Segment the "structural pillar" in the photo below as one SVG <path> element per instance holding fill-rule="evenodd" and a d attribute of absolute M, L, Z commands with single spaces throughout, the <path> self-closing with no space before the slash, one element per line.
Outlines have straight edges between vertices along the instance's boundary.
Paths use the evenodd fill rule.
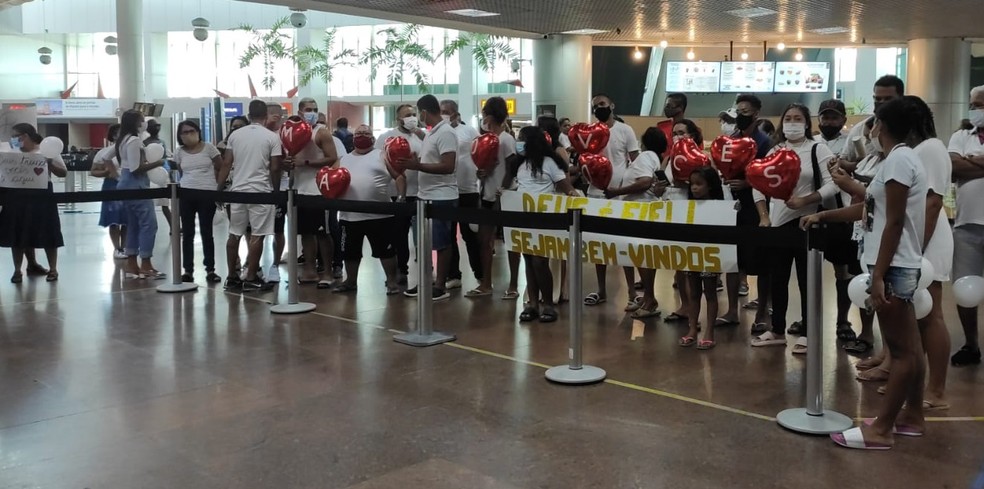
<path fill-rule="evenodd" d="M 458 53 L 459 71 L 458 108 L 462 121 L 469 125 L 477 130 L 481 122 L 480 112 L 482 108 L 478 106 L 479 101 L 476 95 L 476 80 L 473 55 L 473 46 L 470 44 L 461 49 Z"/>
<path fill-rule="evenodd" d="M 534 118 L 551 106 L 556 107 L 553 115 L 559 118 L 568 117 L 577 122 L 586 122 L 591 120 L 590 107 L 592 71 L 592 41 L 590 36 L 582 35 L 550 35 L 547 39 L 534 40 L 533 57 L 534 78 L 533 109 Z"/>
<path fill-rule="evenodd" d="M 969 101 L 971 52 L 970 43 L 958 38 L 942 38 L 938 39 L 917 39 L 909 41 L 907 53 L 907 73 L 906 94 L 920 96 L 933 111 L 937 134 L 945 140 L 956 130 L 961 120 L 967 117 L 967 108 Z"/>
<path fill-rule="evenodd" d="M 144 75 L 143 0 L 116 0 L 116 26 L 118 42 L 118 50 L 120 85 L 120 92 L 119 107 L 124 110 L 132 108 L 135 102 L 141 101 L 145 98 Z"/>

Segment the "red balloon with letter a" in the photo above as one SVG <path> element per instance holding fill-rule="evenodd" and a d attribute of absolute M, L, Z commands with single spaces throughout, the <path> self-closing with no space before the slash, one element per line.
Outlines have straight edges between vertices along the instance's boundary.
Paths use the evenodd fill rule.
<path fill-rule="evenodd" d="M 716 167 L 727 181 L 735 179 L 744 172 L 748 164 L 756 158 L 757 146 L 753 138 L 733 138 L 726 136 L 720 136 L 711 143 L 711 157 Z"/>
<path fill-rule="evenodd" d="M 682 138 L 673 144 L 670 163 L 672 166 L 672 171 L 674 180 L 681 183 L 687 183 L 694 170 L 710 164 L 710 160 L 707 155 L 700 150 L 694 140 L 690 138 Z"/>
<path fill-rule="evenodd" d="M 405 138 L 399 137 L 390 137 L 386 139 L 384 146 L 384 156 L 391 167 L 400 174 L 404 173 L 405 169 L 400 165 L 400 161 L 411 158 L 412 152 L 409 142 Z"/>
<path fill-rule="evenodd" d="M 279 135 L 283 146 L 287 151 L 289 155 L 297 155 L 311 141 L 312 135 L 312 128 L 306 121 L 292 119 L 285 120 L 281 128 Z"/>
<path fill-rule="evenodd" d="M 474 165 L 480 170 L 488 170 L 494 167 L 498 161 L 499 149 L 499 136 L 491 133 L 487 133 L 478 137 L 473 140 L 470 153 Z"/>
<path fill-rule="evenodd" d="M 746 168 L 746 179 L 752 187 L 767 196 L 785 201 L 791 198 L 800 176 L 801 170 L 801 160 L 794 150 L 783 148 L 764 158 L 752 161 Z"/>
<path fill-rule="evenodd" d="M 607 125 L 601 122 L 592 124 L 580 123 L 573 125 L 569 131 L 569 137 L 572 145 L 579 154 L 598 154 L 606 147 L 610 137 L 610 132 Z"/>
<path fill-rule="evenodd" d="M 323 167 L 317 173 L 316 180 L 319 190 L 324 197 L 328 199 L 335 199 L 340 197 L 345 194 L 351 181 L 351 176 L 349 170 L 345 168 L 339 168 Z"/>
<path fill-rule="evenodd" d="M 579 161 L 581 166 L 582 172 L 589 183 L 596 188 L 603 190 L 608 189 L 613 176 L 613 168 L 611 163 L 607 157 L 597 154 L 581 154 Z"/>

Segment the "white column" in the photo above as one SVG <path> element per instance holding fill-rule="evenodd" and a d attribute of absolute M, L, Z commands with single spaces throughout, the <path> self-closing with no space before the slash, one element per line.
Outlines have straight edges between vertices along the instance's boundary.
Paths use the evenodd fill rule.
<path fill-rule="evenodd" d="M 310 97 L 315 99 L 323 112 L 327 113 L 328 107 L 327 95 L 328 93 L 328 84 L 318 77 L 314 77 L 307 86 L 300 86 L 298 92 L 298 98 Z M 295 30 L 295 36 L 297 47 L 312 46 L 320 50 L 323 46 L 325 31 L 321 29 L 305 28 Z M 338 71 L 351 68 L 349 67 L 341 66 Z M 336 50 L 338 46 L 340 39 L 336 38 Z M 300 80 L 300 71 L 298 74 L 298 80 Z M 333 77 L 339 74 L 334 72 Z"/>
<path fill-rule="evenodd" d="M 591 121 L 590 106 L 592 71 L 592 44 L 590 36 L 572 35 L 552 35 L 548 38 L 534 41 L 533 58 L 534 77 L 533 110 L 534 118 L 537 113 L 537 107 L 543 105 L 555 105 L 557 118 L 568 117 L 575 121 Z"/>
<path fill-rule="evenodd" d="M 144 94 L 150 100 L 158 101 L 168 98 L 167 86 L 168 68 L 168 34 L 164 32 L 146 32 L 144 36 L 144 69 L 145 79 Z"/>
<path fill-rule="evenodd" d="M 117 29 L 120 85 L 120 95 L 119 105 L 123 110 L 132 108 L 134 102 L 145 100 L 144 73 L 143 7 L 143 0 L 116 0 L 116 21 Z"/>
<path fill-rule="evenodd" d="M 940 39 L 917 39 L 909 41 L 907 53 L 907 76 L 906 93 L 921 97 L 933 112 L 937 133 L 945 142 L 956 129 L 960 120 L 966 118 L 970 86 L 970 68 L 971 60 L 970 43 L 958 38 L 944 38 Z"/>
<path fill-rule="evenodd" d="M 480 124 L 480 115 L 481 107 L 477 107 L 478 101 L 478 97 L 476 97 L 473 51 L 472 46 L 470 45 L 459 50 L 458 54 L 460 75 L 459 76 L 458 103 L 462 121 L 474 128 L 478 128 Z"/>

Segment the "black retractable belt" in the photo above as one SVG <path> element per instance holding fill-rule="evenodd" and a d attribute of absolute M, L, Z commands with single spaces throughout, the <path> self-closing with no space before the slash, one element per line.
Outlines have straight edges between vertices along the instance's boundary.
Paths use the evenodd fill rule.
<path fill-rule="evenodd" d="M 358 201 L 339 199 L 326 199 L 320 196 L 310 195 L 298 195 L 294 198 L 298 208 L 319 209 L 337 211 L 367 213 L 406 217 L 415 215 L 415 209 L 413 204 L 409 203 L 378 202 L 372 201 Z"/>
<path fill-rule="evenodd" d="M 632 221 L 592 216 L 583 216 L 582 221 L 582 231 L 586 232 L 647 239 L 700 243 L 739 244 L 745 246 L 762 246 L 792 248 L 806 248 L 805 236 L 798 229 L 786 228 L 759 228 L 728 226 Z"/>
<path fill-rule="evenodd" d="M 552 213 L 533 213 L 509 211 L 496 211 L 483 209 L 436 206 L 429 206 L 427 217 L 437 220 L 452 221 L 461 223 L 485 225 L 501 225 L 510 227 L 532 229 L 567 230 L 570 224 L 570 218 L 568 214 Z"/>

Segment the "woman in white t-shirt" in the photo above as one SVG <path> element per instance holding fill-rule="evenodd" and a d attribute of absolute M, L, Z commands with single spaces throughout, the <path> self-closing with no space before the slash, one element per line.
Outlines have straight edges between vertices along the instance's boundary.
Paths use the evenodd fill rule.
<path fill-rule="evenodd" d="M 181 175 L 180 184 L 182 188 L 201 190 L 215 190 L 217 183 L 217 174 L 222 162 L 219 150 L 213 144 L 202 141 L 200 128 L 196 122 L 189 120 L 180 123 L 176 129 L 179 147 L 174 156 L 174 162 Z M 195 218 L 198 217 L 206 272 L 206 281 L 210 283 L 221 283 L 221 277 L 215 273 L 215 253 L 213 229 L 213 221 L 217 209 L 215 201 L 206 197 L 184 196 L 180 202 L 180 212 L 182 235 L 183 282 L 193 282 L 194 258 Z"/>
<path fill-rule="evenodd" d="M 829 174 L 828 165 L 835 157 L 829 148 L 807 136 L 812 135 L 812 121 L 809 109 L 805 105 L 793 103 L 783 112 L 778 130 L 780 143 L 769 154 L 782 149 L 792 149 L 800 158 L 801 172 L 791 198 L 785 201 L 773 199 L 771 211 L 763 194 L 757 190 L 753 192 L 762 227 L 787 227 L 796 229 L 801 217 L 815 213 L 819 204 L 825 199 L 833 198 L 838 191 Z M 806 325 L 806 293 L 807 253 L 805 248 L 772 248 L 767 250 L 770 258 L 768 274 L 759 275 L 759 280 L 770 280 L 769 288 L 773 309 L 771 331 L 764 332 L 752 341 L 751 346 L 786 346 L 786 316 L 789 299 L 789 284 L 792 268 L 795 262 L 801 303 L 801 320 L 792 324 L 789 333 L 802 335 L 793 350 L 794 354 L 806 354 L 807 327 L 819 327 L 823 325 Z M 820 173 L 818 180 L 814 179 L 815 167 Z M 816 181 L 821 182 L 817 189 Z"/>
<path fill-rule="evenodd" d="M 152 200 L 129 200 L 124 202 L 127 219 L 127 232 L 125 246 L 127 260 L 124 268 L 125 278 L 130 279 L 147 278 L 162 279 L 167 276 L 154 268 L 151 262 L 157 231 L 157 221 Z M 139 136 L 145 129 L 146 125 L 143 114 L 135 110 L 127 110 L 121 117 L 120 135 L 114 148 L 121 164 L 120 179 L 117 188 L 122 190 L 150 189 L 150 182 L 148 172 L 164 165 L 163 160 L 152 162 L 146 161 L 144 146 Z M 141 260 L 139 266 L 137 260 L 138 254 Z"/>
<path fill-rule="evenodd" d="M 517 191 L 534 194 L 553 193 L 557 191 L 569 195 L 576 195 L 576 191 L 572 187 L 565 172 L 560 168 L 554 158 L 553 149 L 547 142 L 543 130 L 534 126 L 527 126 L 520 131 L 517 146 L 517 153 L 522 159 L 517 172 Z M 526 322 L 536 320 L 546 323 L 556 321 L 558 317 L 553 298 L 553 278 L 549 265 L 549 258 L 524 254 L 529 302 L 520 315 L 520 321 Z"/>
<path fill-rule="evenodd" d="M 925 169 L 917 154 L 904 143 L 910 135 L 926 124 L 912 100 L 897 99 L 881 105 L 876 114 L 875 127 L 872 131 L 886 155 L 869 187 L 863 203 L 835 211 L 826 211 L 801 219 L 801 227 L 806 229 L 819 222 L 841 222 L 861 219 L 863 223 L 862 250 L 862 263 L 870 272 L 870 303 L 875 310 L 893 362 L 880 411 L 875 419 L 841 433 L 830 435 L 836 444 L 849 448 L 885 450 L 893 447 L 894 435 L 921 436 L 924 431 L 923 381 L 925 376 L 923 348 L 912 302 L 918 285 L 925 241 L 927 194 L 930 188 Z"/>

